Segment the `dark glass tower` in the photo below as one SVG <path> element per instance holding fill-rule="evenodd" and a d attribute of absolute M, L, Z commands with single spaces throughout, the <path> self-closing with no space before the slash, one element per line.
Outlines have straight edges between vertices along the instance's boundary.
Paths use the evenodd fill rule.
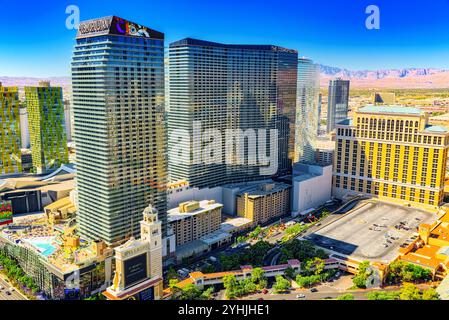
<path fill-rule="evenodd" d="M 348 117 L 349 93 L 350 81 L 338 78 L 329 82 L 328 99 L 327 127 L 327 132 L 329 133 L 335 129 L 335 125 Z"/>
<path fill-rule="evenodd" d="M 168 113 L 169 147 L 169 175 L 171 181 L 186 180 L 194 187 L 211 187 L 228 183 L 256 180 L 290 173 L 294 152 L 298 51 L 270 45 L 229 45 L 187 38 L 170 44 L 169 53 L 169 77 L 170 109 Z M 225 162 L 225 137 L 224 132 L 228 129 L 240 129 L 244 131 L 248 129 L 274 129 L 278 129 L 278 167 L 276 172 L 268 177 L 260 174 L 260 164 Z M 189 151 L 190 160 L 186 161 L 173 156 L 170 151 L 179 147 L 180 140 L 172 139 L 172 134 L 181 128 L 189 133 L 189 137 L 195 137 L 194 128 L 195 121 L 201 123 L 201 130 L 218 129 L 223 135 L 223 139 L 219 143 L 223 152 L 221 163 L 207 163 L 194 161 L 198 151 L 192 147 L 198 141 L 191 141 L 183 147 Z M 253 155 L 260 146 L 258 142 L 255 150 L 245 141 L 244 146 L 245 160 Z M 267 148 L 271 147 L 267 141 Z"/>
<path fill-rule="evenodd" d="M 102 239 L 109 243 L 116 243 L 139 233 L 139 224 L 143 210 L 150 204 L 156 208 L 163 225 L 163 237 L 166 232 L 166 132 L 164 114 L 164 34 L 114 16 L 87 21 L 80 24 L 73 57 L 72 67 L 74 133 L 77 162 L 78 217 L 81 235 L 93 239 Z"/>

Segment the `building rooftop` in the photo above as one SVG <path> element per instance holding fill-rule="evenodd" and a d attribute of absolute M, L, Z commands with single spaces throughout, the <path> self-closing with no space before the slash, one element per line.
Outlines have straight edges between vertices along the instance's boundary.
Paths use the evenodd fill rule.
<path fill-rule="evenodd" d="M 168 215 L 168 222 L 171 222 L 183 219 L 197 215 L 201 213 L 207 212 L 214 209 L 221 208 L 223 207 L 223 205 L 212 200 L 203 200 L 196 203 L 200 203 L 198 208 L 191 211 L 185 212 L 181 212 L 180 206 L 187 203 L 181 203 L 178 207 L 171 209 L 167 211 Z M 194 204 L 196 201 L 192 201 L 188 203 Z"/>
<path fill-rule="evenodd" d="M 247 194 L 251 197 L 255 198 L 263 196 L 284 190 L 290 188 L 291 186 L 285 183 L 279 182 L 273 182 L 271 183 L 266 183 L 254 185 L 250 188 L 246 188 L 238 193 L 238 195 L 242 195 Z"/>
<path fill-rule="evenodd" d="M 439 133 L 444 133 L 448 132 L 448 129 L 442 126 L 436 125 L 428 125 L 425 129 L 426 132 Z"/>
<path fill-rule="evenodd" d="M 208 41 L 190 38 L 186 38 L 174 42 L 169 45 L 171 47 L 180 47 L 190 45 L 202 46 L 217 47 L 233 49 L 259 50 L 270 51 L 284 51 L 297 54 L 296 50 L 284 48 L 272 45 L 258 45 L 236 44 L 226 44 Z"/>
<path fill-rule="evenodd" d="M 418 108 L 412 107 L 407 107 L 396 105 L 386 105 L 380 106 L 372 105 L 368 105 L 358 109 L 359 114 L 360 113 L 388 113 L 393 114 L 414 115 L 419 115 L 423 114 L 423 111 Z"/>
<path fill-rule="evenodd" d="M 337 123 L 339 125 L 349 125 L 349 126 L 353 125 L 353 120 L 348 118 L 348 119 L 343 120 Z"/>
<path fill-rule="evenodd" d="M 222 223 L 221 226 L 221 230 L 227 232 L 231 232 L 234 230 L 238 230 L 239 228 L 252 223 L 253 222 L 249 219 L 241 217 L 236 218 L 230 219 L 229 219 Z"/>
<path fill-rule="evenodd" d="M 440 248 L 436 246 L 426 245 L 420 248 L 413 252 L 410 252 L 402 257 L 401 256 L 401 260 L 433 269 L 437 269 L 442 261 L 435 257 L 437 253 Z"/>

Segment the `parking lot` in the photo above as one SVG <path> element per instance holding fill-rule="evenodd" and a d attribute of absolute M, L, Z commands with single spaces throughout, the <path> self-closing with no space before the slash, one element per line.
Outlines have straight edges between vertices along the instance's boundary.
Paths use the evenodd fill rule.
<path fill-rule="evenodd" d="M 307 239 L 312 241 L 317 245 L 330 250 L 361 260 L 371 260 L 386 263 L 388 263 L 397 256 L 399 248 L 411 242 L 416 236 L 414 234 L 421 223 L 432 223 L 436 218 L 434 214 L 424 211 L 383 202 L 361 202 L 353 211 L 335 220 L 305 237 Z"/>

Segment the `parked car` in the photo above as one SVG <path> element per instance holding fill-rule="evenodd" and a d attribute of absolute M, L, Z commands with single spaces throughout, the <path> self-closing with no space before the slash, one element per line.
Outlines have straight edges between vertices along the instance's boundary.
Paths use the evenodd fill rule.
<path fill-rule="evenodd" d="M 318 289 L 316 288 L 312 288 L 311 287 L 310 292 L 314 292 L 312 293 L 318 292 Z"/>
<path fill-rule="evenodd" d="M 267 294 L 268 292 L 268 290 L 267 289 L 263 289 L 262 292 L 263 294 Z"/>

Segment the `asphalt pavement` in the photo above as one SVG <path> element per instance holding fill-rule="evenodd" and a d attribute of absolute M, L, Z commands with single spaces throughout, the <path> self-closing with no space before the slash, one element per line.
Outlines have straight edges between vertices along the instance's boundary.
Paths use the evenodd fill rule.
<path fill-rule="evenodd" d="M 0 287 L 3 287 L 0 291 L 0 300 L 27 300 L 24 296 L 15 289 L 10 283 L 5 280 L 4 276 L 0 275 Z M 9 296 L 6 292 L 7 292 L 11 293 L 10 294 Z"/>

